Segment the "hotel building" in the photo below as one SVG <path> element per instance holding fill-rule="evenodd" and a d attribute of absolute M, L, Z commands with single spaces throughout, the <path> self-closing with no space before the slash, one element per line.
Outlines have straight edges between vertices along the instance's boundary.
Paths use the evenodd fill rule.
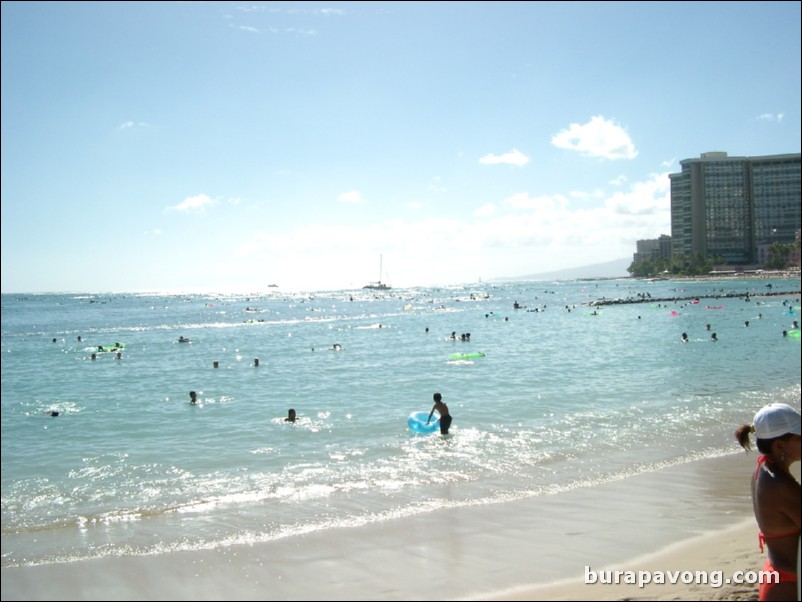
<path fill-rule="evenodd" d="M 754 157 L 728 157 L 726 152 L 708 152 L 695 159 L 686 159 L 680 162 L 682 172 L 669 175 L 671 187 L 671 242 L 674 254 L 701 254 L 704 258 L 722 257 L 728 265 L 752 265 L 764 262 L 768 246 L 774 243 L 792 244 L 800 235 L 800 154 L 789 154 Z"/>

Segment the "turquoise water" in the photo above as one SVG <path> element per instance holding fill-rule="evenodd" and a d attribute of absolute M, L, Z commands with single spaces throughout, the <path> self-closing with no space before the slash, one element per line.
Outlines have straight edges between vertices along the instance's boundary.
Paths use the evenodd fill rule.
<path fill-rule="evenodd" d="M 255 295 L 2 295 L 2 566 L 48 563 L 116 554 L 148 554 L 259 541 L 433 511 L 445 506 L 488 503 L 560 492 L 695 458 L 733 451 L 732 430 L 770 400 L 800 405 L 800 339 L 781 335 L 799 320 L 799 280 L 700 282 L 614 280 L 489 284 L 449 288 Z M 440 391 L 455 418 L 450 436 L 414 434 L 406 425 L 410 412 L 431 410 L 433 392 Z M 592 308 L 583 303 L 649 294 L 650 302 Z M 118 360 L 113 353 L 90 354 L 117 341 L 126 344 Z M 703 297 L 721 293 L 752 294 L 749 299 Z M 762 297 L 767 284 L 790 295 Z M 300 416 L 294 425 L 283 420 L 292 406 Z M 701 295 L 700 302 L 655 300 Z M 480 353 L 485 356 L 453 361 L 449 355 Z M 189 405 L 189 390 L 198 391 L 200 404 Z"/>

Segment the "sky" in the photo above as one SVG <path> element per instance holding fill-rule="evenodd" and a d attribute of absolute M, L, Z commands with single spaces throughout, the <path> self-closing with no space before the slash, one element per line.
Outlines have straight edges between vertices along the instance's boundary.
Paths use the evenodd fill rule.
<path fill-rule="evenodd" d="M 2 2 L 2 137 L 0 187 L 2 207 L 2 292 L 259 292 L 276 283 L 281 291 L 356 288 L 380 279 L 394 288 L 467 284 L 591 265 L 633 256 L 637 241 L 671 233 L 669 174 L 681 172 L 680 161 L 720 150 L 734 157 L 800 153 L 802 19 L 796 2 L 248 2 Z"/>

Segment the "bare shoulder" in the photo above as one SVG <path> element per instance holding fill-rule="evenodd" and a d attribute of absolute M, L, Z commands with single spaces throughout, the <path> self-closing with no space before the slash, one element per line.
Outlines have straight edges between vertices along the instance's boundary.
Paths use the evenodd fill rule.
<path fill-rule="evenodd" d="M 758 513 L 760 526 L 764 531 L 771 532 L 777 530 L 786 530 L 789 525 L 799 529 L 802 515 L 802 489 L 799 483 L 790 478 L 771 473 L 760 475 L 755 491 L 757 505 L 761 509 Z"/>
<path fill-rule="evenodd" d="M 782 483 L 778 485 L 778 496 L 783 511 L 798 529 L 802 521 L 802 488 L 798 482 L 792 482 L 785 478 Z"/>

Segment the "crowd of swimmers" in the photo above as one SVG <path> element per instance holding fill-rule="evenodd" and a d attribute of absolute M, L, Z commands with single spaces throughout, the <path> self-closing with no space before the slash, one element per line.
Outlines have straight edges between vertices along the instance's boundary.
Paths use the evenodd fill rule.
<path fill-rule="evenodd" d="M 793 320 L 791 326 L 791 333 L 800 331 L 799 330 L 798 320 Z M 681 335 L 681 342 L 685 343 L 689 342 L 688 334 L 684 331 Z M 710 336 L 711 341 L 715 342 L 718 341 L 717 334 L 713 331 Z M 789 330 L 782 330 L 782 337 L 786 339 L 789 335 Z M 707 323 L 705 327 L 707 331 L 711 331 L 711 324 Z M 743 325 L 747 328 L 750 326 L 750 321 L 746 320 Z M 758 314 L 758 318 L 762 318 L 762 314 Z M 640 316 L 637 317 L 640 319 Z"/>
<path fill-rule="evenodd" d="M 90 357 L 93 361 L 97 359 L 97 353 L 116 352 L 115 358 L 119 360 L 123 358 L 120 350 L 124 348 L 123 344 L 116 341 L 112 347 L 107 348 L 102 345 L 97 345 L 97 351 L 91 353 Z M 452 331 L 449 338 L 454 341 L 458 339 L 464 342 L 470 342 L 472 333 L 461 333 L 458 338 L 456 331 Z M 296 413 L 295 409 L 290 409 L 284 421 L 296 423 Z M 199 403 L 196 391 L 190 391 L 190 404 L 195 405 Z M 793 320 L 790 334 L 798 333 L 799 329 L 798 320 Z M 335 351 L 342 351 L 343 347 L 338 343 L 334 343 L 329 349 Z M 687 332 L 682 332 L 681 337 L 682 344 L 690 341 Z M 190 343 L 192 340 L 181 335 L 178 340 L 179 343 Z M 719 341 L 716 332 L 711 332 L 710 339 L 713 342 Z M 60 415 L 59 410 L 49 410 L 49 415 L 55 417 Z M 522 309 L 526 307 L 515 301 L 513 305 L 513 309 Z M 254 358 L 253 363 L 254 367 L 259 367 L 260 363 L 259 358 Z M 781 335 L 785 338 L 790 336 L 788 330 L 783 330 Z M 639 294 L 639 298 L 644 299 L 651 298 L 647 293 L 642 295 Z M 214 360 L 212 368 L 219 368 L 219 361 Z M 711 324 L 707 323 L 705 327 L 707 331 L 711 331 Z M 745 327 L 749 327 L 750 323 L 747 319 L 744 323 Z M 83 342 L 82 336 L 77 336 L 78 342 Z M 494 312 L 490 312 L 484 316 L 489 317 Z M 783 305 L 787 306 L 787 300 L 783 300 Z M 435 407 L 432 411 L 434 412 L 438 405 L 436 400 Z M 56 343 L 57 339 L 53 337 L 52 342 Z M 429 327 L 424 330 L 429 333 Z M 762 318 L 762 314 L 759 314 L 758 318 Z M 597 315 L 596 310 L 592 314 Z M 749 300 L 748 295 L 745 300 Z M 316 351 L 313 346 L 312 351 Z M 571 310 L 566 306 L 569 312 Z"/>
<path fill-rule="evenodd" d="M 426 424 L 429 424 L 435 412 L 439 413 L 439 425 L 441 434 L 448 434 L 449 429 L 453 418 L 450 414 L 447 405 L 442 400 L 442 395 L 438 393 L 433 394 L 434 403 L 433 407 L 429 415 Z M 297 414 L 295 408 L 289 408 L 287 417 L 283 419 L 284 422 L 295 423 L 297 420 Z M 190 399 L 189 404 L 198 406 L 199 402 L 196 391 L 190 391 L 189 394 Z M 50 416 L 58 416 L 58 411 L 53 411 Z"/>
<path fill-rule="evenodd" d="M 689 342 L 688 334 L 684 331 L 681 336 L 681 340 L 684 344 L 685 343 Z M 710 337 L 711 341 L 715 342 L 718 341 L 717 334 L 713 332 Z M 710 327 L 709 323 L 707 326 L 707 330 L 710 330 L 709 325 Z"/>
<path fill-rule="evenodd" d="M 293 407 L 288 410 L 288 414 L 286 418 L 284 418 L 284 422 L 296 423 L 297 417 L 296 411 Z M 198 398 L 197 392 L 193 390 L 189 392 L 190 401 L 188 402 L 192 405 L 198 405 L 200 402 Z M 58 415 L 57 411 L 56 413 L 50 415 Z"/>

